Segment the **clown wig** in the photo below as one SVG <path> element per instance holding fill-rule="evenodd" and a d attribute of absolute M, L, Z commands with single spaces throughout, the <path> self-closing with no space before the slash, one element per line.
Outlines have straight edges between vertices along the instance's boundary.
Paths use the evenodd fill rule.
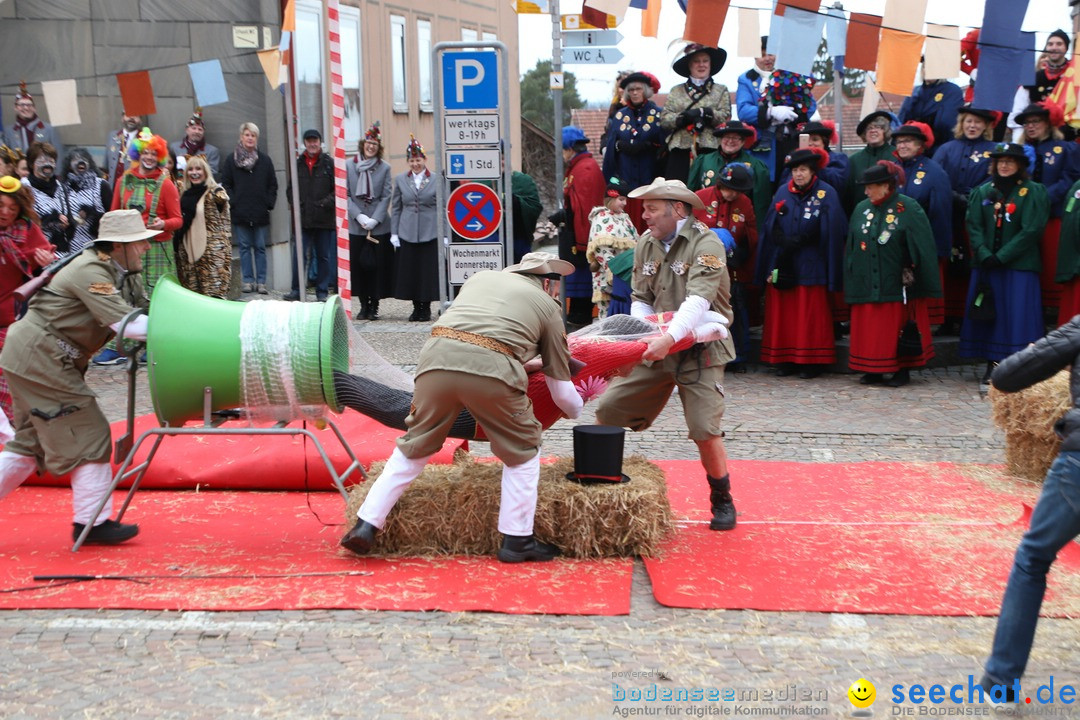
<path fill-rule="evenodd" d="M 138 134 L 135 139 L 131 142 L 128 153 L 131 160 L 135 162 L 139 161 L 142 151 L 149 147 L 155 152 L 158 158 L 159 167 L 164 167 L 169 157 L 167 143 L 163 137 L 153 134 L 148 127 L 144 127 Z"/>

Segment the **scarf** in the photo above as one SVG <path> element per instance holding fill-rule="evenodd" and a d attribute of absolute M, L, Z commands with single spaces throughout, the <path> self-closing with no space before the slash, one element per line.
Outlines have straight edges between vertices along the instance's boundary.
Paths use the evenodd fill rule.
<path fill-rule="evenodd" d="M 183 224 L 181 228 L 182 238 L 182 243 L 190 263 L 194 264 L 203 256 L 207 243 L 207 232 L 205 216 L 205 199 L 208 192 L 205 184 L 195 185 L 184 191 L 180 201 L 183 220 Z"/>
<path fill-rule="evenodd" d="M 372 172 L 379 161 L 377 157 L 363 159 L 358 155 L 355 159 L 358 171 L 356 191 L 356 196 L 368 201 L 373 200 L 373 183 Z"/>
<path fill-rule="evenodd" d="M 195 156 L 204 154 L 206 144 L 204 140 L 196 144 L 191 142 L 190 139 L 185 136 L 184 140 L 179 143 L 179 147 L 183 154 L 189 156 Z"/>
<path fill-rule="evenodd" d="M 689 97 L 692 101 L 702 96 L 707 95 L 713 86 L 713 82 L 712 78 L 708 78 L 701 82 L 695 78 L 689 78 L 685 84 L 686 90 Z"/>
<path fill-rule="evenodd" d="M 889 202 L 895 194 L 896 190 L 894 189 L 889 191 L 886 195 L 879 200 L 870 200 L 874 206 L 880 206 L 884 204 Z"/>
<path fill-rule="evenodd" d="M 817 174 L 815 173 L 807 184 L 801 188 L 796 185 L 793 179 L 789 179 L 788 188 L 789 192 L 796 195 L 803 195 L 810 191 L 817 182 Z"/>
<path fill-rule="evenodd" d="M 238 143 L 234 152 L 234 160 L 237 166 L 241 169 L 250 171 L 258 159 L 258 149 L 247 150 L 241 143 Z"/>
<path fill-rule="evenodd" d="M 0 230 L 0 264 L 6 264 L 9 260 L 21 270 L 27 278 L 32 277 L 32 270 L 29 264 L 19 251 L 19 247 L 25 243 L 29 224 L 24 218 L 19 218 L 8 227 Z"/>
<path fill-rule="evenodd" d="M 44 124 L 36 114 L 33 118 L 26 120 L 16 119 L 12 129 L 18 133 L 22 134 L 25 143 L 24 148 L 28 150 L 35 141 L 36 131 L 44 128 Z"/>

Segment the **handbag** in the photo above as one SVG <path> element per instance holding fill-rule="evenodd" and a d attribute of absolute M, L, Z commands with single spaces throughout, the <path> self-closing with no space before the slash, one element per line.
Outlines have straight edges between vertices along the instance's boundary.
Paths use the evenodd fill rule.
<path fill-rule="evenodd" d="M 923 343 L 920 329 L 914 319 L 910 317 L 902 328 L 899 335 L 896 354 L 898 359 L 916 358 L 921 356 L 923 352 Z M 907 305 L 906 292 L 906 287 L 904 290 L 904 304 Z"/>
<path fill-rule="evenodd" d="M 987 281 L 983 280 L 976 285 L 968 311 L 968 318 L 975 321 L 990 322 L 996 320 L 996 313 L 993 290 L 992 286 Z"/>
<path fill-rule="evenodd" d="M 378 245 L 378 241 L 369 235 L 361 236 L 362 238 L 359 249 L 358 256 L 355 261 L 359 270 L 366 273 L 375 272 L 378 266 L 377 251 Z"/>

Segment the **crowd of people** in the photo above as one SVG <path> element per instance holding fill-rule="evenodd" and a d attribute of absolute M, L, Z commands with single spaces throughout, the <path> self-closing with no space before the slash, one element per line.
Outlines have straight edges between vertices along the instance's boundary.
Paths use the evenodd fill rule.
<path fill-rule="evenodd" d="M 727 60 L 725 50 L 688 43 L 672 68 L 687 80 L 671 88 L 661 108 L 655 101 L 660 84 L 650 72 L 621 73 L 598 159 L 580 127 L 562 130 L 565 166 L 563 209 L 550 218 L 560 229 L 560 256 L 576 266 L 566 283 L 568 326 L 579 327 L 608 314 L 626 312 L 632 301 L 630 282 L 641 266 L 630 258 L 646 224 L 633 191 L 662 179 L 684 182 L 704 203 L 694 218 L 718 232 L 727 247 L 736 352 L 730 370 L 745 371 L 750 327 L 761 325 L 760 362 L 775 366 L 777 375 L 815 378 L 836 361 L 836 341 L 850 333 L 850 368 L 861 372 L 861 382 L 901 387 L 910 382 L 910 371 L 934 358 L 933 336 L 958 336 L 960 356 L 987 362 L 981 381 L 987 384 L 994 364 L 1080 313 L 1080 239 L 1073 213 L 1080 213 L 1080 152 L 1058 106 L 1048 98 L 1067 61 L 1067 35 L 1056 30 L 1039 60 L 1037 86 L 1018 88 L 1016 111 L 1009 115 L 964 103 L 964 90 L 948 80 L 922 80 L 897 113 L 876 109 L 858 122 L 857 133 L 866 145 L 849 155 L 843 151 L 832 122 L 818 120 L 812 79 L 775 68 L 764 37 L 754 68 L 740 76 L 735 96 L 713 79 Z M 1007 142 L 1007 124 L 1017 128 L 1016 142 Z"/>

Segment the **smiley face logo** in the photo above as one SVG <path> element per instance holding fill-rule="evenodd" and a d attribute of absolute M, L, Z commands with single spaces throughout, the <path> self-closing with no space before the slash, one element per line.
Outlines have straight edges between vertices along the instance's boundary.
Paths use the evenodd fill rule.
<path fill-rule="evenodd" d="M 855 708 L 862 710 L 862 712 L 856 712 L 855 715 L 863 716 L 872 714 L 872 710 L 866 711 L 874 702 L 876 698 L 876 690 L 874 685 L 864 678 L 860 678 L 850 686 L 847 693 L 849 700 Z"/>

